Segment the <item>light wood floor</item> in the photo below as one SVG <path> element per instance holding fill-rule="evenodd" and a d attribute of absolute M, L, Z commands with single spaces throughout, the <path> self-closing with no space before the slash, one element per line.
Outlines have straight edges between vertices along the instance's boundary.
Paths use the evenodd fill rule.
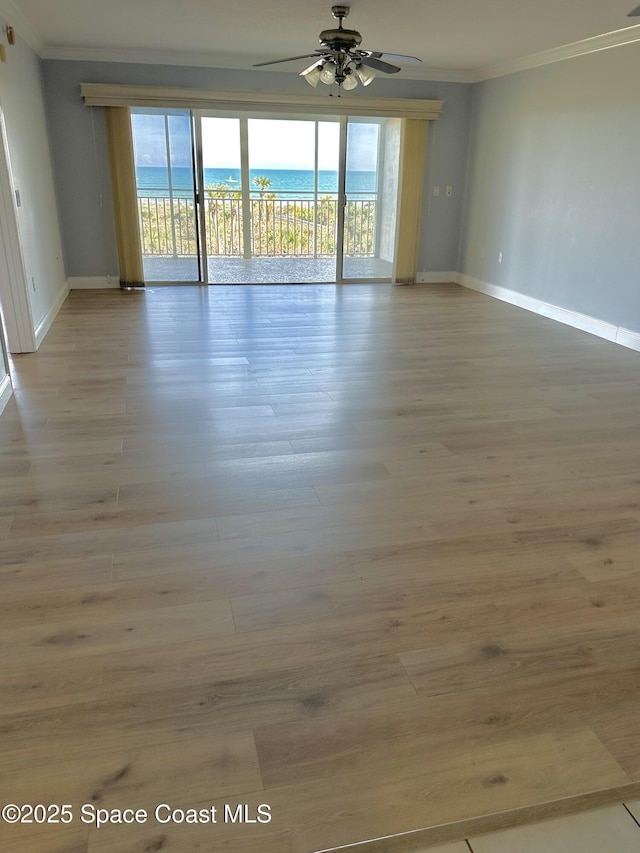
<path fill-rule="evenodd" d="M 470 837 L 468 819 L 514 810 L 525 819 L 529 808 L 604 790 L 602 801 L 640 796 L 640 355 L 456 286 L 323 286 L 150 289 L 147 293 L 73 292 L 37 354 L 15 359 L 16 396 L 0 419 L 0 798 L 4 803 L 73 803 L 77 817 L 69 827 L 0 826 L 2 853 L 203 853 L 303 853 L 451 822 L 460 826 L 416 838 L 415 846 Z M 84 802 L 104 808 L 192 807 L 269 804 L 273 821 L 262 824 L 85 826 L 76 813 Z"/>

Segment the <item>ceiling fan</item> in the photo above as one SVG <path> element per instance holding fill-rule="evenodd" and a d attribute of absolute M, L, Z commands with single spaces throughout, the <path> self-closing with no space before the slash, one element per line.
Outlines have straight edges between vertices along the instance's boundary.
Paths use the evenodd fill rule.
<path fill-rule="evenodd" d="M 335 83 L 347 90 L 355 89 L 359 82 L 364 86 L 370 85 L 377 72 L 392 74 L 401 71 L 400 67 L 385 60 L 390 60 L 404 64 L 418 64 L 422 61 L 416 57 L 393 54 L 361 49 L 362 35 L 357 31 L 343 28 L 343 20 L 349 15 L 350 7 L 343 5 L 333 5 L 331 12 L 338 22 L 337 28 L 323 30 L 319 37 L 320 47 L 311 53 L 279 60 L 257 63 L 252 67 L 260 67 L 313 57 L 314 63 L 299 73 L 314 89 L 320 81 L 328 85 Z"/>

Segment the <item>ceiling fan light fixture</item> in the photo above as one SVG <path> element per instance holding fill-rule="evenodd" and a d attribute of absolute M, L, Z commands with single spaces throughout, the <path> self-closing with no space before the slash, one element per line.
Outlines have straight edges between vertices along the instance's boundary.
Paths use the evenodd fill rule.
<path fill-rule="evenodd" d="M 320 73 L 320 80 L 327 85 L 331 85 L 335 82 L 336 78 L 336 66 L 333 61 L 329 61 L 324 64 Z"/>
<path fill-rule="evenodd" d="M 361 48 L 362 36 L 358 31 L 344 28 L 343 22 L 350 12 L 349 5 L 334 5 L 331 10 L 334 17 L 338 22 L 338 26 L 321 31 L 319 38 L 320 45 L 315 51 L 297 56 L 255 63 L 253 67 L 261 67 L 307 59 L 313 59 L 314 64 L 298 73 L 315 89 L 319 81 L 328 86 L 337 85 L 338 89 L 353 90 L 361 83 L 365 87 L 371 84 L 378 74 L 396 74 L 402 70 L 399 64 L 395 63 L 416 65 L 422 63 L 418 57 L 386 53 L 379 51 L 365 50 Z"/>
<path fill-rule="evenodd" d="M 316 88 L 321 78 L 321 65 L 317 63 L 300 72 L 300 76 L 302 76 L 308 84 L 314 88 Z"/>
<path fill-rule="evenodd" d="M 356 71 L 356 73 L 362 85 L 366 87 L 372 83 L 376 76 L 375 72 L 371 69 L 364 66 L 359 66 Z"/>

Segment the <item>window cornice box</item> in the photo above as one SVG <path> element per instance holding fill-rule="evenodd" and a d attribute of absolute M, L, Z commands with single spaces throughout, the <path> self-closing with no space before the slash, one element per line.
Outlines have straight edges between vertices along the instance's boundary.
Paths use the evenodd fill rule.
<path fill-rule="evenodd" d="M 443 109 L 443 102 L 438 100 L 406 99 L 344 96 L 340 98 L 316 95 L 290 95 L 265 93 L 227 92 L 185 88 L 116 85 L 91 83 L 81 85 L 81 95 L 88 106 L 166 107 L 200 110 L 217 110 L 265 113 L 269 112 L 322 115 L 374 116 L 434 120 L 439 119 Z"/>

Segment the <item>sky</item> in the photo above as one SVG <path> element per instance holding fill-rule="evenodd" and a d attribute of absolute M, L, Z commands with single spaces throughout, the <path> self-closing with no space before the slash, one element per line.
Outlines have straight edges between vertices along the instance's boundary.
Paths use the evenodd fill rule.
<path fill-rule="evenodd" d="M 251 169 L 314 169 L 314 122 L 299 120 L 249 119 L 249 156 Z M 239 120 L 235 118 L 217 118 L 203 117 L 202 122 L 204 168 L 240 169 L 240 151 Z M 167 158 L 163 115 L 133 113 L 135 159 L 138 166 L 165 166 Z M 375 169 L 377 146 L 377 126 L 359 123 L 349 124 L 349 146 L 348 169 L 368 171 Z M 169 116 L 170 139 L 172 163 L 175 167 L 191 167 L 190 122 L 188 114 Z M 339 125 L 337 121 L 319 121 L 319 170 L 338 171 Z"/>

